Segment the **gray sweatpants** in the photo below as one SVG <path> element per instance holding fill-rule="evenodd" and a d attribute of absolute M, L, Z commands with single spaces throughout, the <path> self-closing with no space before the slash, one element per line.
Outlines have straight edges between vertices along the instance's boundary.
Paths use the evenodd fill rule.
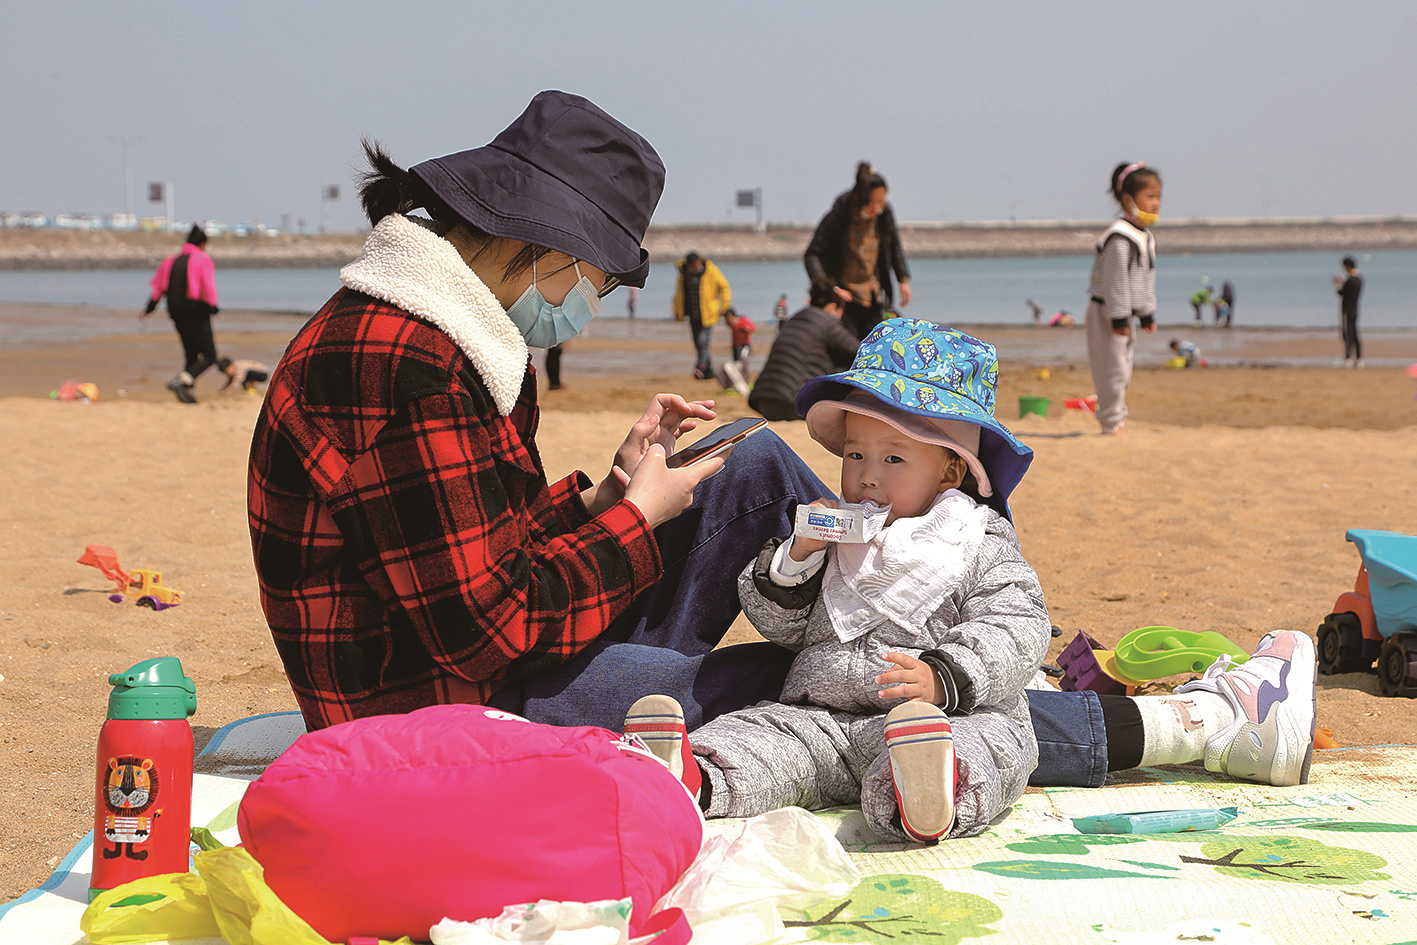
<path fill-rule="evenodd" d="M 896 796 L 884 736 L 885 714 L 857 715 L 815 707 L 766 702 L 719 717 L 691 733 L 692 748 L 712 788 L 708 817 L 750 817 L 789 805 L 815 810 L 860 802 L 867 823 L 884 838 L 909 840 L 898 824 Z M 950 837 L 970 836 L 981 832 L 1020 797 L 1037 762 L 1037 744 L 1012 717 L 992 710 L 951 718 L 958 776 L 955 802 L 956 818 Z"/>
<path fill-rule="evenodd" d="M 1087 310 L 1085 326 L 1090 366 L 1097 397 L 1096 418 L 1104 430 L 1115 427 L 1126 419 L 1125 392 L 1131 381 L 1136 333 L 1135 326 L 1129 323 L 1129 331 L 1124 337 L 1113 332 L 1110 320 L 1096 301 L 1091 301 Z"/>

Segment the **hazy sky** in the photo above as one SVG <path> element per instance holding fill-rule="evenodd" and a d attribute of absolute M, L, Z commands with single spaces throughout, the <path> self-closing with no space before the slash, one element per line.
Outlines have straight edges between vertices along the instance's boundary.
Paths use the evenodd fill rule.
<path fill-rule="evenodd" d="M 1104 187 L 1115 162 L 1143 158 L 1164 172 L 1166 216 L 1417 214 L 1417 3 L 1412 0 L 1091 2 L 660 2 L 536 0 L 405 2 L 43 2 L 0 5 L 0 210 L 107 213 L 124 210 L 123 136 L 143 139 L 130 145 L 134 210 L 147 215 L 147 181 L 172 181 L 178 218 L 319 224 L 321 186 L 340 184 L 341 200 L 329 207 L 332 230 L 362 226 L 350 180 L 361 135 L 377 136 L 404 165 L 486 143 L 544 87 L 583 94 L 651 140 L 669 171 L 655 223 L 753 221 L 752 211 L 731 208 L 734 189 L 761 187 L 768 221 L 815 221 L 851 180 L 857 159 L 870 159 L 887 178 L 898 216 L 907 220 L 1099 218 L 1112 212 Z"/>

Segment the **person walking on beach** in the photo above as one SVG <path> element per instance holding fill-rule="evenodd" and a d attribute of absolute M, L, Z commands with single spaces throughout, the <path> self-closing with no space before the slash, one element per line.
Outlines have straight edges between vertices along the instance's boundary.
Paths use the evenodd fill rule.
<path fill-rule="evenodd" d="M 690 251 L 677 266 L 679 272 L 674 300 L 674 315 L 676 320 L 689 322 L 696 353 L 696 359 L 693 376 L 700 380 L 714 378 L 710 352 L 711 330 L 731 302 L 731 288 L 719 269 L 712 261 L 701 258 L 697 253 Z"/>
<path fill-rule="evenodd" d="M 862 339 L 881 321 L 893 302 L 892 273 L 900 284 L 900 305 L 907 306 L 911 300 L 910 273 L 900 240 L 893 209 L 887 200 L 887 185 L 883 177 L 867 162 L 858 163 L 854 188 L 839 195 L 819 223 L 804 255 L 804 262 L 810 282 L 826 281 L 846 289 L 852 299 L 846 303 L 842 322 L 858 339 Z"/>
<path fill-rule="evenodd" d="M 563 342 L 546 349 L 544 365 L 548 383 L 548 390 L 553 391 L 563 390 L 565 386 L 561 379 L 561 358 L 567 343 Z"/>
<path fill-rule="evenodd" d="M 627 317 L 631 320 L 635 319 L 639 292 L 639 289 L 633 286 L 628 288 L 627 293 Z"/>
<path fill-rule="evenodd" d="M 790 316 L 789 311 L 788 294 L 782 293 L 774 306 L 773 314 L 776 324 L 776 328 L 780 331 Z"/>
<path fill-rule="evenodd" d="M 750 408 L 769 420 L 797 420 L 795 401 L 802 387 L 812 378 L 841 371 L 851 364 L 856 354 L 859 340 L 842 322 L 845 304 L 837 288 L 829 282 L 821 281 L 810 286 L 808 306 L 795 313 L 780 330 L 769 352 L 768 357 L 752 388 L 748 401 Z"/>
<path fill-rule="evenodd" d="M 1362 368 L 1364 364 L 1361 344 L 1357 327 L 1359 308 L 1359 299 L 1363 286 L 1363 281 L 1355 259 L 1350 255 L 1341 260 L 1346 276 L 1335 276 L 1333 280 L 1334 288 L 1340 299 L 1341 332 L 1343 340 L 1345 365 L 1350 368 Z"/>
<path fill-rule="evenodd" d="M 1224 306 L 1224 327 L 1230 328 L 1234 317 L 1235 291 L 1232 283 L 1227 279 L 1222 286 L 1220 298 Z M 1219 327 L 1219 317 L 1217 317 L 1217 327 Z"/>
<path fill-rule="evenodd" d="M 213 260 L 204 250 L 208 237 L 199 225 L 193 225 L 180 251 L 164 260 L 157 269 L 151 281 L 151 295 L 140 318 L 146 318 L 154 311 L 163 295 L 167 295 L 167 309 L 184 349 L 185 362 L 182 370 L 167 385 L 181 403 L 193 404 L 197 402 L 193 392 L 194 380 L 218 361 L 210 317 L 219 312 Z"/>
<path fill-rule="evenodd" d="M 1098 239 L 1089 288 L 1090 301 L 1085 320 L 1090 365 L 1098 400 L 1095 414 L 1104 434 L 1120 434 L 1127 415 L 1125 393 L 1132 376 L 1135 339 L 1134 318 L 1144 331 L 1155 332 L 1155 238 L 1148 228 L 1157 221 L 1162 195 L 1162 182 L 1158 172 L 1142 162 L 1119 164 L 1112 173 L 1110 191 L 1123 213 Z"/>

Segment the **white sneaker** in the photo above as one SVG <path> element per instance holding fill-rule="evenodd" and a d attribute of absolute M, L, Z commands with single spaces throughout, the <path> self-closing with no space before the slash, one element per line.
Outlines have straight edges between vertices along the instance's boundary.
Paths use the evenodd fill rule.
<path fill-rule="evenodd" d="M 892 709 L 886 717 L 885 736 L 902 827 L 907 834 L 921 842 L 935 842 L 953 826 L 956 768 L 951 725 L 938 705 L 921 702 L 907 702 Z"/>
<path fill-rule="evenodd" d="M 1207 738 L 1204 767 L 1240 779 L 1281 786 L 1308 783 L 1316 721 L 1316 663 L 1314 643 L 1306 634 L 1295 631 L 1276 631 L 1263 637 L 1254 655 L 1247 662 L 1234 668 L 1228 657 L 1221 656 L 1203 677 L 1180 686 L 1174 692 L 1205 691 L 1219 694 L 1229 702 L 1235 713 L 1234 722 Z"/>

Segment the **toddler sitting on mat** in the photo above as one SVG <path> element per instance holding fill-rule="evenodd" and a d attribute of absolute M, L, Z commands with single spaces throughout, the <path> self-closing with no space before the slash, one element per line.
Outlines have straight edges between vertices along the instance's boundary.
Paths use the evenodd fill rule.
<path fill-rule="evenodd" d="M 1024 688 L 1040 667 L 1051 636 L 1039 578 L 1023 557 L 1005 503 L 1031 462 L 1032 453 L 992 416 L 997 368 L 995 348 L 960 332 L 928 322 L 896 318 L 880 323 L 863 342 L 849 371 L 810 380 L 796 401 L 813 438 L 842 459 L 841 497 L 859 513 L 886 508 L 884 527 L 867 541 L 833 544 L 799 533 L 769 542 L 738 579 L 742 607 L 764 638 L 797 652 L 778 703 L 765 702 L 717 718 L 695 731 L 691 749 L 679 705 L 667 696 L 649 695 L 630 708 L 625 734 L 639 737 L 681 777 L 709 817 L 747 817 L 788 805 L 817 809 L 860 802 L 868 823 L 884 837 L 924 841 L 977 834 L 1021 796 L 1038 756 Z M 835 499 L 820 499 L 812 506 L 837 507 Z"/>

